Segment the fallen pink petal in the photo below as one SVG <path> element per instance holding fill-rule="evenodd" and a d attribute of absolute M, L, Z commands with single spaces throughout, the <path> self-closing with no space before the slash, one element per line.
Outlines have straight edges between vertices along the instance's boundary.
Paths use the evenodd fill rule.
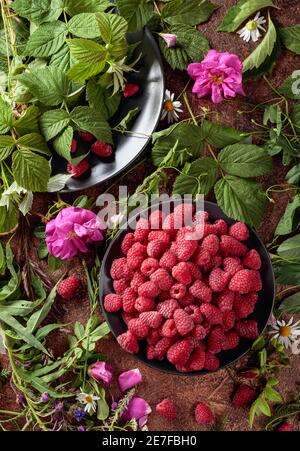
<path fill-rule="evenodd" d="M 137 385 L 142 382 L 142 375 L 139 369 L 138 368 L 124 372 L 120 374 L 118 380 L 121 391 L 124 392 Z"/>
<path fill-rule="evenodd" d="M 105 362 L 100 362 L 100 361 L 91 365 L 88 370 L 88 373 L 90 377 L 99 382 L 103 382 L 105 385 L 109 385 L 111 382 L 113 378 L 112 367 Z"/>
<path fill-rule="evenodd" d="M 138 423 L 140 428 L 144 426 L 147 423 L 148 417 L 152 410 L 150 406 L 143 398 L 135 396 L 129 402 L 127 407 L 122 416 L 122 420 L 125 421 L 129 421 L 133 419 L 135 419 Z"/>
<path fill-rule="evenodd" d="M 177 40 L 177 36 L 176 34 L 164 33 L 160 33 L 160 37 L 166 42 L 168 48 L 173 48 L 176 44 Z"/>

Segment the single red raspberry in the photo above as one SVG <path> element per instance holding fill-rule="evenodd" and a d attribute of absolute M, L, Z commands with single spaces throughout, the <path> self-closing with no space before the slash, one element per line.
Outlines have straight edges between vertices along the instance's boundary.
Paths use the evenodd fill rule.
<path fill-rule="evenodd" d="M 160 290 L 158 286 L 153 282 L 151 281 L 147 281 L 138 288 L 138 292 L 139 296 L 149 297 L 150 298 L 154 298 L 157 296 L 158 296 Z"/>
<path fill-rule="evenodd" d="M 214 354 L 219 353 L 222 349 L 225 338 L 224 331 L 222 327 L 218 326 L 213 328 L 212 329 L 209 334 L 208 338 L 207 347 L 208 351 Z"/>
<path fill-rule="evenodd" d="M 127 233 L 123 239 L 121 246 L 121 251 L 122 249 L 123 254 L 127 255 L 127 254 L 129 250 L 133 245 L 135 241 L 133 233 Z"/>
<path fill-rule="evenodd" d="M 155 348 L 156 358 L 159 360 L 163 359 L 166 355 L 169 349 L 172 345 L 174 342 L 174 338 L 163 337 L 161 340 L 159 340 L 155 346 Z"/>
<path fill-rule="evenodd" d="M 227 223 L 223 219 L 219 219 L 214 222 L 214 226 L 216 231 L 216 234 L 220 236 L 229 234 L 228 233 L 228 227 Z"/>
<path fill-rule="evenodd" d="M 194 216 L 193 218 L 193 222 L 195 226 L 197 224 L 207 223 L 209 220 L 209 213 L 206 211 L 197 211 Z"/>
<path fill-rule="evenodd" d="M 134 233 L 135 241 L 140 242 L 144 242 L 147 240 L 149 232 L 149 223 L 148 219 L 142 217 L 142 218 L 139 219 L 136 224 L 136 228 Z"/>
<path fill-rule="evenodd" d="M 123 311 L 121 314 L 123 320 L 126 325 L 128 326 L 129 321 L 135 318 L 135 314 L 131 313 L 127 313 Z"/>
<path fill-rule="evenodd" d="M 236 319 L 236 315 L 234 311 L 227 311 L 223 312 L 223 326 L 225 331 L 227 331 L 233 328 L 235 324 Z"/>
<path fill-rule="evenodd" d="M 261 274 L 257 271 L 245 269 L 244 270 L 238 271 L 232 278 L 229 284 L 229 289 L 237 292 L 241 294 L 245 294 L 251 291 L 256 292 L 262 290 L 262 283 L 260 275 Z"/>
<path fill-rule="evenodd" d="M 150 241 L 147 246 L 147 253 L 149 257 L 158 258 L 163 254 L 166 249 L 167 245 L 168 244 L 164 242 L 159 240 L 152 240 L 154 241 Z"/>
<path fill-rule="evenodd" d="M 195 263 L 191 262 L 185 262 L 185 263 L 188 267 L 190 271 L 192 278 L 192 279 L 196 280 L 200 280 L 202 278 L 202 274 L 199 268 Z"/>
<path fill-rule="evenodd" d="M 146 276 L 149 277 L 153 273 L 159 268 L 159 265 L 158 260 L 149 257 L 144 260 L 141 266 L 141 273 Z"/>
<path fill-rule="evenodd" d="M 225 235 L 224 234 L 221 238 L 220 248 L 225 255 L 232 255 L 237 257 L 241 257 L 245 256 L 248 251 L 248 250 L 247 246 L 239 241 L 233 237 Z"/>
<path fill-rule="evenodd" d="M 206 223 L 204 224 L 204 228 L 203 235 L 204 237 L 210 235 L 210 234 L 215 235 L 217 234 L 217 228 L 214 224 Z"/>
<path fill-rule="evenodd" d="M 113 150 L 112 146 L 103 142 L 99 140 L 96 140 L 91 147 L 91 149 L 92 153 L 100 157 L 105 158 L 112 156 Z"/>
<path fill-rule="evenodd" d="M 208 235 L 203 239 L 201 247 L 209 252 L 211 256 L 213 256 L 217 254 L 219 249 L 219 242 L 220 244 L 219 238 L 215 235 L 209 234 L 211 235 Z"/>
<path fill-rule="evenodd" d="M 248 268 L 255 270 L 259 270 L 260 269 L 262 264 L 260 255 L 259 254 L 255 249 L 251 249 L 246 255 L 243 260 L 243 265 Z"/>
<path fill-rule="evenodd" d="M 150 228 L 153 230 L 161 229 L 163 224 L 164 216 L 163 212 L 159 210 L 154 210 L 149 216 L 149 217 Z"/>
<path fill-rule="evenodd" d="M 94 141 L 95 139 L 95 137 L 91 134 L 87 132 L 81 131 L 79 131 L 78 134 L 81 139 L 85 141 L 90 143 Z"/>
<path fill-rule="evenodd" d="M 142 264 L 144 260 L 144 256 L 142 255 L 129 255 L 129 250 L 127 257 L 127 265 L 130 270 L 136 270 L 141 267 Z"/>
<path fill-rule="evenodd" d="M 124 292 L 127 287 L 128 287 L 129 283 L 127 279 L 123 278 L 124 279 L 114 280 L 113 282 L 113 286 L 115 293 L 120 295 L 121 294 Z"/>
<path fill-rule="evenodd" d="M 152 360 L 156 358 L 156 356 L 155 347 L 152 345 L 148 344 L 147 347 L 147 358 L 148 360 Z"/>
<path fill-rule="evenodd" d="M 209 352 L 206 352 L 205 357 L 205 361 L 204 368 L 208 370 L 209 371 L 216 371 L 220 366 L 220 362 L 218 358 L 213 354 Z"/>
<path fill-rule="evenodd" d="M 186 286 L 182 284 L 178 283 L 177 283 L 172 286 L 170 291 L 170 295 L 173 299 L 177 299 L 177 300 L 181 299 L 185 296 L 186 292 Z"/>
<path fill-rule="evenodd" d="M 206 250 L 201 247 L 198 247 L 196 250 L 194 255 L 193 258 L 194 263 L 201 267 L 204 267 L 209 264 L 209 263 L 211 259 L 211 254 Z"/>
<path fill-rule="evenodd" d="M 151 311 L 154 309 L 155 305 L 154 299 L 152 298 L 141 296 L 137 298 L 135 302 L 135 309 L 139 312 L 144 312 Z"/>
<path fill-rule="evenodd" d="M 238 321 L 235 326 L 236 330 L 240 337 L 241 337 L 254 340 L 254 339 L 258 338 L 259 334 L 258 329 L 258 325 L 256 321 L 254 320 L 246 320 L 242 321 Z"/>
<path fill-rule="evenodd" d="M 135 292 L 138 292 L 138 288 L 146 282 L 146 279 L 143 274 L 142 274 L 138 271 L 137 270 L 134 274 L 130 283 L 131 288 L 133 288 Z"/>
<path fill-rule="evenodd" d="M 289 421 L 285 421 L 283 422 L 282 422 L 276 430 L 276 431 L 283 432 L 290 432 L 295 431 L 295 429 L 292 423 L 288 422 Z"/>
<path fill-rule="evenodd" d="M 176 309 L 173 316 L 175 323 L 176 327 L 180 335 L 184 336 L 188 334 L 192 331 L 194 327 L 194 323 L 193 320 L 190 315 L 183 310 L 181 309 Z"/>
<path fill-rule="evenodd" d="M 126 99 L 127 98 L 131 97 L 135 95 L 140 91 L 140 87 L 138 84 L 132 83 L 126 83 L 126 84 L 123 91 L 123 95 Z"/>
<path fill-rule="evenodd" d="M 195 338 L 199 340 L 203 340 L 207 335 L 207 329 L 203 326 L 200 324 L 196 324 L 192 332 L 192 336 Z"/>
<path fill-rule="evenodd" d="M 196 250 L 198 246 L 198 242 L 195 240 L 182 239 L 176 242 L 176 244 L 175 253 L 179 261 L 183 262 L 184 261 L 188 261 L 192 256 Z"/>
<path fill-rule="evenodd" d="M 186 311 L 186 308 L 191 309 L 189 310 L 191 311 L 186 313 L 189 313 L 195 324 L 199 324 L 202 323 L 203 319 L 203 317 L 200 310 L 199 306 L 193 305 L 191 305 L 187 307 L 186 306 L 185 311 Z"/>
<path fill-rule="evenodd" d="M 173 280 L 171 276 L 168 271 L 162 268 L 159 268 L 150 276 L 150 280 L 155 284 L 157 285 L 159 289 L 165 291 L 169 291 L 171 288 L 173 284 Z"/>
<path fill-rule="evenodd" d="M 117 280 L 125 278 L 126 279 L 130 278 L 131 274 L 131 272 L 128 267 L 127 264 L 127 259 L 124 257 L 120 257 L 122 258 L 116 259 L 114 260 L 111 267 L 110 274 L 113 280 Z"/>
<path fill-rule="evenodd" d="M 176 256 L 172 251 L 168 250 L 162 255 L 162 256 L 159 261 L 159 265 L 164 269 L 168 270 L 172 270 L 172 268 L 176 265 L 177 261 L 177 257 Z"/>
<path fill-rule="evenodd" d="M 70 300 L 74 295 L 78 289 L 81 283 L 81 281 L 77 276 L 73 275 L 65 279 L 60 282 L 57 288 L 57 292 L 62 298 L 66 300 Z"/>
<path fill-rule="evenodd" d="M 129 331 L 118 336 L 117 340 L 120 345 L 123 349 L 129 353 L 134 354 L 138 353 L 139 351 L 139 345 L 136 336 Z"/>
<path fill-rule="evenodd" d="M 232 403 L 235 408 L 239 408 L 243 407 L 248 406 L 255 397 L 256 393 L 255 389 L 247 385 L 244 384 L 239 386 L 234 395 L 232 401 Z"/>
<path fill-rule="evenodd" d="M 242 296 L 238 293 L 236 293 L 234 303 L 234 310 L 236 315 L 236 319 L 238 320 L 246 318 L 254 311 L 256 302 L 255 297 L 254 299 L 247 297 L 247 295 Z"/>
<path fill-rule="evenodd" d="M 230 275 L 219 268 L 214 268 L 211 272 L 209 276 L 209 285 L 211 289 L 215 292 L 220 292 L 224 291 L 227 286 L 228 283 L 230 278 Z"/>
<path fill-rule="evenodd" d="M 260 376 L 260 372 L 258 368 L 254 368 L 247 370 L 243 370 L 239 372 L 239 376 L 245 379 L 252 380 L 250 379 L 255 379 Z"/>
<path fill-rule="evenodd" d="M 160 330 L 161 336 L 165 337 L 170 338 L 178 336 L 178 331 L 176 327 L 174 319 L 167 319 L 163 324 Z"/>
<path fill-rule="evenodd" d="M 223 261 L 223 257 L 221 255 L 217 254 L 218 255 L 213 256 L 208 264 L 203 267 L 203 271 L 205 272 L 209 272 L 212 270 L 221 266 Z"/>
<path fill-rule="evenodd" d="M 177 264 L 177 265 L 173 267 L 172 272 L 172 276 L 179 282 L 185 285 L 187 285 L 191 283 L 192 279 L 190 268 L 187 262 L 181 262 Z"/>
<path fill-rule="evenodd" d="M 165 231 L 159 230 L 155 230 L 157 231 L 151 231 L 148 236 L 148 241 L 152 241 L 156 240 L 164 242 L 168 244 L 169 244 L 170 240 L 170 235 Z"/>
<path fill-rule="evenodd" d="M 147 254 L 147 247 L 139 242 L 135 242 L 132 246 L 128 251 L 127 253 L 127 257 L 131 257 L 142 256 L 146 258 Z"/>
<path fill-rule="evenodd" d="M 109 294 L 105 296 L 104 301 L 104 307 L 107 312 L 111 312 L 110 313 L 119 311 L 122 307 L 122 297 L 116 294 Z"/>
<path fill-rule="evenodd" d="M 232 331 L 228 331 L 230 332 L 225 333 L 225 339 L 223 343 L 223 350 L 228 350 L 236 348 L 239 344 L 240 340 L 239 337 L 236 332 Z"/>
<path fill-rule="evenodd" d="M 229 227 L 229 235 L 234 238 L 240 241 L 244 241 L 248 239 L 249 237 L 249 231 L 247 226 L 246 225 L 246 224 L 239 222 L 236 223 Z"/>
<path fill-rule="evenodd" d="M 155 329 L 159 328 L 163 320 L 163 318 L 162 314 L 156 311 L 149 311 L 145 312 L 142 312 L 139 317 L 142 322 L 148 326 L 153 329 Z"/>
<path fill-rule="evenodd" d="M 213 325 L 222 324 L 222 318 L 223 320 L 222 312 L 215 306 L 211 304 L 206 303 L 202 303 L 204 304 L 200 305 L 200 310 L 202 314 L 203 314 L 210 325 Z"/>
<path fill-rule="evenodd" d="M 169 300 L 164 301 L 157 304 L 157 311 L 162 314 L 163 317 L 168 319 L 173 317 L 174 311 L 179 308 L 179 304 L 178 304 L 177 300 L 173 299 L 169 299 Z"/>
<path fill-rule="evenodd" d="M 232 311 L 235 297 L 235 293 L 234 292 L 227 289 L 218 295 L 218 296 L 216 300 L 219 308 L 222 312 L 225 312 Z"/>
<path fill-rule="evenodd" d="M 193 349 L 193 346 L 191 342 L 187 339 L 182 339 L 173 344 L 169 349 L 167 353 L 167 357 L 169 361 L 175 365 L 177 364 L 184 365 L 185 365 L 188 360 Z"/>
<path fill-rule="evenodd" d="M 193 351 L 186 365 L 190 371 L 199 371 L 203 369 L 204 368 L 205 358 L 205 352 L 203 349 L 199 348 Z"/>
<path fill-rule="evenodd" d="M 138 318 L 134 318 L 136 319 L 131 319 L 128 324 L 128 330 L 132 332 L 138 339 L 141 339 L 147 337 L 149 331 L 149 327 L 145 324 Z"/>
<path fill-rule="evenodd" d="M 172 401 L 168 399 L 165 399 L 158 404 L 157 404 L 156 408 L 156 412 L 162 416 L 163 417 L 170 421 L 172 421 L 176 418 L 177 414 L 177 410 L 176 407 Z"/>
<path fill-rule="evenodd" d="M 135 312 L 135 303 L 137 295 L 135 291 L 130 287 L 129 287 L 127 288 L 126 288 L 122 296 L 123 310 L 127 313 L 131 313 Z"/>
<path fill-rule="evenodd" d="M 198 280 L 194 282 L 194 284 L 189 288 L 189 292 L 195 297 L 203 302 L 208 303 L 210 303 L 212 298 L 212 292 L 211 288 L 206 285 L 203 281 L 199 280 Z"/>
<path fill-rule="evenodd" d="M 77 144 L 78 144 L 76 139 L 72 139 L 70 151 L 72 152 L 70 153 L 75 153 L 77 150 Z"/>
<path fill-rule="evenodd" d="M 232 276 L 237 272 L 243 269 L 243 265 L 241 264 L 241 260 L 237 257 L 226 257 L 223 261 L 223 265 L 224 271 L 228 273 Z"/>
<path fill-rule="evenodd" d="M 160 333 L 158 329 L 150 329 L 147 339 L 147 343 L 150 345 L 154 346 L 161 338 L 161 337 Z M 145 311 L 144 313 L 146 313 Z"/>
<path fill-rule="evenodd" d="M 195 419 L 198 425 L 212 425 L 215 421 L 215 417 L 212 411 L 209 406 L 205 403 L 201 402 L 197 404 L 195 411 Z"/>
<path fill-rule="evenodd" d="M 183 220 L 182 224 L 188 224 L 192 222 L 193 215 L 195 208 L 193 204 L 189 202 L 184 202 L 180 204 L 175 206 L 174 210 L 174 214 L 175 216 L 180 218 Z"/>
<path fill-rule="evenodd" d="M 185 307 L 190 305 L 194 303 L 195 298 L 188 292 L 184 295 L 184 297 L 178 300 L 180 306 Z"/>
<path fill-rule="evenodd" d="M 179 229 L 182 225 L 181 220 L 179 222 L 177 217 L 175 222 L 175 219 L 174 213 L 173 212 L 165 217 L 162 228 L 169 233 L 172 234 Z M 175 223 L 176 221 L 176 225 Z"/>
<path fill-rule="evenodd" d="M 78 165 L 74 166 L 73 164 L 69 163 L 67 165 L 67 172 L 72 175 L 73 178 L 78 178 L 85 174 L 89 171 L 90 167 L 88 160 L 84 159 Z"/>

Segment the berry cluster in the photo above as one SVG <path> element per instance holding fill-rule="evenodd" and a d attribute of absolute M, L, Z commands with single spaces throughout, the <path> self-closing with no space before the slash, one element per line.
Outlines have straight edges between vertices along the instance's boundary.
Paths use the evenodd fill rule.
<path fill-rule="evenodd" d="M 162 360 L 166 358 L 181 372 L 198 371 L 203 369 L 216 370 L 220 365 L 218 353 L 238 347 L 240 337 L 253 340 L 259 336 L 256 320 L 246 319 L 253 313 L 262 285 L 260 274 L 261 260 L 259 253 L 254 249 L 249 250 L 245 243 L 249 236 L 249 231 L 246 225 L 239 222 L 229 227 L 225 220 L 218 220 L 211 224 L 207 212 L 194 215 L 193 226 L 175 228 L 177 219 L 183 217 L 190 209 L 190 215 L 194 214 L 192 204 L 185 204 L 176 207 L 172 213 L 165 217 L 158 211 L 151 214 L 149 220 L 142 218 L 137 222 L 135 233 L 127 233 L 123 240 L 121 247 L 124 257 L 114 260 L 111 267 L 111 274 L 115 293 L 106 295 L 104 301 L 104 306 L 107 312 L 115 312 L 122 311 L 122 317 L 129 330 L 118 337 L 119 344 L 129 353 L 139 353 L 139 340 L 147 340 L 147 358 Z M 204 234 L 200 240 L 191 234 L 196 232 L 204 219 Z M 153 230 L 153 223 L 159 226 L 159 230 Z"/>

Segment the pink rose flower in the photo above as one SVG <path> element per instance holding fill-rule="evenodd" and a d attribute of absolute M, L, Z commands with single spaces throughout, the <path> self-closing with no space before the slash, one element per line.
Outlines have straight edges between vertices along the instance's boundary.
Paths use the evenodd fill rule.
<path fill-rule="evenodd" d="M 202 62 L 190 64 L 187 69 L 188 73 L 195 81 L 192 91 L 200 98 L 211 95 L 212 101 L 216 104 L 221 102 L 224 98 L 226 99 L 234 97 L 238 94 L 245 95 L 242 83 L 242 63 L 240 59 L 237 55 L 226 52 L 224 53 L 219 53 L 214 50 L 210 50 Z"/>
<path fill-rule="evenodd" d="M 110 384 L 113 378 L 112 369 L 112 367 L 105 362 L 103 362 L 97 361 L 89 367 L 88 372 L 89 376 L 98 382 L 102 382 L 106 385 Z"/>
<path fill-rule="evenodd" d="M 82 208 L 70 207 L 61 210 L 55 219 L 48 222 L 46 229 L 46 243 L 50 254 L 63 260 L 69 259 L 75 256 L 80 252 L 85 253 L 89 251 L 87 245 L 95 241 L 100 241 L 104 239 L 103 231 L 105 227 L 104 223 L 92 212 Z"/>
<path fill-rule="evenodd" d="M 166 42 L 168 48 L 171 48 L 175 46 L 177 41 L 177 37 L 176 34 L 163 33 L 159 33 L 160 37 Z"/>
<path fill-rule="evenodd" d="M 150 406 L 143 398 L 135 396 L 129 402 L 127 407 L 122 416 L 122 420 L 125 421 L 129 421 L 132 419 L 136 419 L 140 428 L 142 428 L 147 423 L 148 417 L 148 416 L 151 412 L 151 408 Z"/>
<path fill-rule="evenodd" d="M 118 380 L 121 391 L 124 392 L 135 386 L 141 382 L 142 380 L 142 376 L 140 370 L 138 368 L 124 372 L 120 374 Z"/>

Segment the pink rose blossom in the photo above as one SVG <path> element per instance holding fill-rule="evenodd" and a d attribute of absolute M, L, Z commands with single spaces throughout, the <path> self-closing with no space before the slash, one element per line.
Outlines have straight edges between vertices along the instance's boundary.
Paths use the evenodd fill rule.
<path fill-rule="evenodd" d="M 242 83 L 242 63 L 240 59 L 237 55 L 226 52 L 224 53 L 219 53 L 214 50 L 210 50 L 202 62 L 190 64 L 187 69 L 188 73 L 195 81 L 192 91 L 200 98 L 211 95 L 212 101 L 216 104 L 221 102 L 224 98 L 226 99 L 234 97 L 238 94 L 245 95 Z"/>
<path fill-rule="evenodd" d="M 171 48 L 175 46 L 177 41 L 177 37 L 176 34 L 162 33 L 160 33 L 161 38 L 166 42 L 168 48 Z"/>
<path fill-rule="evenodd" d="M 151 412 L 151 408 L 149 404 L 142 398 L 138 397 L 133 397 L 129 402 L 127 407 L 122 416 L 122 420 L 125 421 L 130 421 L 131 419 L 135 419 L 138 423 L 140 428 L 142 428 L 147 423 L 148 417 L 148 416 Z"/>
<path fill-rule="evenodd" d="M 139 369 L 135 369 L 124 372 L 120 375 L 118 379 L 120 388 L 122 392 L 124 392 L 135 386 L 141 382 L 142 380 L 142 376 Z"/>
<path fill-rule="evenodd" d="M 112 367 L 105 362 L 103 362 L 97 361 L 89 367 L 88 372 L 89 376 L 98 382 L 102 382 L 108 386 L 111 382 L 113 378 L 112 369 Z"/>
<path fill-rule="evenodd" d="M 82 208 L 70 207 L 61 210 L 55 219 L 48 222 L 46 229 L 46 242 L 49 252 L 54 256 L 63 260 L 69 259 L 75 256 L 80 252 L 85 253 L 89 251 L 87 244 L 91 243 L 95 241 L 100 241 L 104 239 L 103 232 L 105 226 L 101 220 L 92 212 Z"/>

